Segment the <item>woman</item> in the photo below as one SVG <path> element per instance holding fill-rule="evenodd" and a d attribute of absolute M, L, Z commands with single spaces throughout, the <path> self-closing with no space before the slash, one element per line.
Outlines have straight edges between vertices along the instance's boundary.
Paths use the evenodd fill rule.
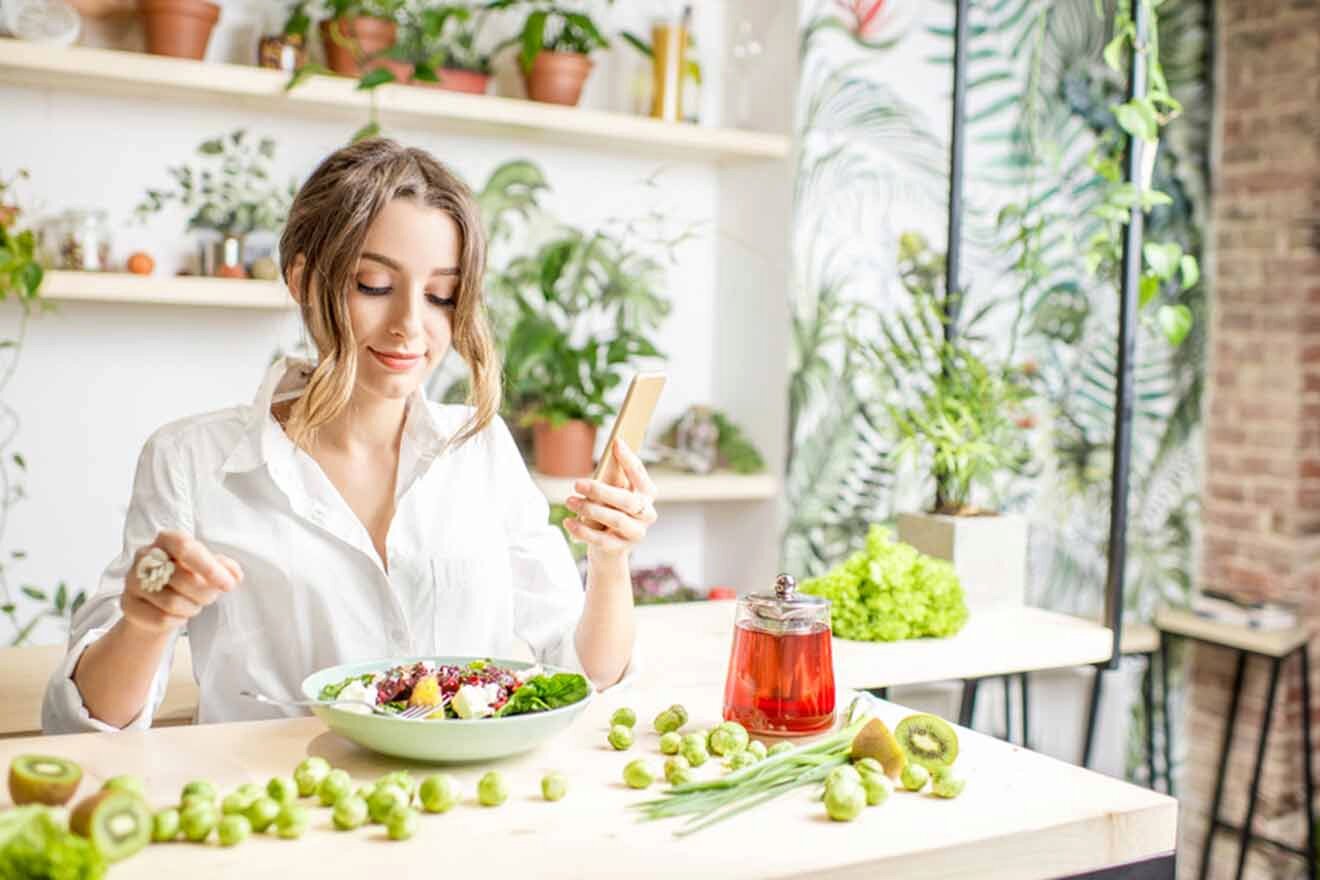
<path fill-rule="evenodd" d="M 239 695 L 242 689 L 297 699 L 302 678 L 322 667 L 373 658 L 433 654 L 508 656 L 516 638 L 528 642 L 539 661 L 579 669 L 600 689 L 616 683 L 629 665 L 634 643 L 629 553 L 656 519 L 653 486 L 640 460 L 621 443 L 615 450 L 631 485 L 627 489 L 583 479 L 567 505 L 582 517 L 566 521 L 570 534 L 589 545 L 586 594 L 563 537 L 548 522 L 548 507 L 498 415 L 500 372 L 481 303 L 485 245 L 478 211 L 468 188 L 427 153 L 378 138 L 340 150 L 323 161 L 296 197 L 281 242 L 282 270 L 319 356 L 315 365 L 279 360 L 269 372 L 252 405 L 188 418 L 155 432 L 142 451 L 127 517 L 123 549 L 74 621 L 68 656 L 49 682 L 42 722 L 47 732 L 147 728 L 164 694 L 175 640 L 186 625 L 199 690 L 199 722 L 265 718 L 279 712 Z M 471 369 L 471 406 L 443 406 L 424 400 L 422 384 L 452 347 Z M 151 547 L 167 553 L 174 567 L 164 590 L 153 583 Z"/>

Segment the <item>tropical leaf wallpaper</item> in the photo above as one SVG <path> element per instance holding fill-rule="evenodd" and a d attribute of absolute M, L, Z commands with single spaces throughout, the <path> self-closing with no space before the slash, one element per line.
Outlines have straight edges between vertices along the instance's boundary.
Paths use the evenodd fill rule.
<path fill-rule="evenodd" d="M 1091 212 L 1101 196 L 1101 182 L 1090 161 L 1096 146 L 1119 132 L 1109 108 L 1122 100 L 1123 82 L 1101 60 L 1111 27 L 1092 0 L 971 0 L 963 271 L 968 311 L 982 315 L 1000 360 L 1035 375 L 1038 393 L 1025 420 L 1033 450 L 1031 467 L 1004 477 L 986 502 L 1025 513 L 1031 521 L 1029 601 L 1062 611 L 1095 612 L 1102 606 L 1115 377 L 1117 293 L 1114 284 L 1089 272 L 1085 244 L 1100 225 Z M 946 236 L 953 41 L 953 0 L 806 0 L 802 6 L 794 216 L 793 347 L 787 480 L 790 515 L 782 545 L 784 571 L 820 574 L 861 544 L 870 523 L 891 521 L 898 511 L 930 507 L 934 489 L 926 474 L 894 462 L 895 437 L 885 403 L 893 393 L 867 354 L 882 314 L 911 305 L 902 288 L 898 241 L 915 232 L 942 251 Z M 1182 598 L 1191 587 L 1201 459 L 1200 415 L 1207 327 L 1204 290 L 1198 283 L 1184 297 L 1196 323 L 1181 347 L 1171 347 L 1156 327 L 1143 325 L 1138 337 L 1127 601 L 1131 614 L 1144 618 L 1161 600 Z M 1147 231 L 1200 257 L 1205 226 L 1211 106 L 1210 15 L 1207 0 L 1165 0 L 1159 5 L 1162 64 L 1184 112 L 1168 127 L 1157 157 L 1154 185 L 1174 199 L 1147 217 Z"/>

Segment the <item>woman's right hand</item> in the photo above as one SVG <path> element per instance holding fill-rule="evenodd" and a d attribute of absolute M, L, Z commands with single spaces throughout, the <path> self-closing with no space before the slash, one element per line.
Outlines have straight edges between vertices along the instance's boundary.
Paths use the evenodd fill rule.
<path fill-rule="evenodd" d="M 243 574 L 237 562 L 222 555 L 214 553 L 189 534 L 179 531 L 162 531 L 151 546 L 141 548 L 135 555 L 127 575 L 121 606 L 125 620 L 138 629 L 155 634 L 167 633 L 181 626 L 222 595 L 235 589 L 241 582 Z M 159 592 L 142 591 L 137 572 L 139 560 L 154 547 L 158 547 L 174 561 L 175 569 L 167 585 Z"/>

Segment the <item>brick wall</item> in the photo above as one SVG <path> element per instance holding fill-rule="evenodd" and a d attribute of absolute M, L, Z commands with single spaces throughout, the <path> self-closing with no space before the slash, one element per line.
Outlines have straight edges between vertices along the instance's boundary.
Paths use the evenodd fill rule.
<path fill-rule="evenodd" d="M 1316 625 L 1320 616 L 1320 0 L 1216 0 L 1217 132 L 1211 271 L 1214 285 L 1205 439 L 1207 445 L 1201 578 L 1204 586 L 1244 596 L 1277 598 L 1300 603 Z M 1180 875 L 1197 876 L 1235 663 L 1227 651 L 1196 647 L 1189 654 L 1187 702 L 1182 734 L 1187 756 L 1180 787 L 1182 798 Z M 1299 722 L 1300 700 L 1295 664 L 1284 669 L 1257 811 L 1257 829 L 1300 844 L 1303 831 Z M 1266 689 L 1265 662 L 1252 662 L 1238 715 L 1238 731 L 1221 813 L 1235 820 L 1243 818 Z M 1248 860 L 1248 877 L 1301 877 L 1300 862 L 1260 848 Z M 1231 877 L 1238 853 L 1232 835 L 1218 835 L 1211 877 Z M 1313 669 L 1312 691 L 1320 710 L 1320 668 Z"/>

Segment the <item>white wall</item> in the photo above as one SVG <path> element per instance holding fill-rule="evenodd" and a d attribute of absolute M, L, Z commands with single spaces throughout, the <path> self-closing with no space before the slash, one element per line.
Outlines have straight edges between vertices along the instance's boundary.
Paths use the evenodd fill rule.
<path fill-rule="evenodd" d="M 296 319 L 252 311 L 78 303 L 35 321 L 7 398 L 24 421 L 13 448 L 28 458 L 28 499 L 15 506 L 3 549 L 26 548 L 30 558 L 14 571 L 14 582 L 51 586 L 63 578 L 74 588 L 92 588 L 104 564 L 117 552 L 134 464 L 142 443 L 156 427 L 182 416 L 250 400 L 274 349 L 297 340 Z M 165 184 L 164 167 L 189 158 L 199 141 L 240 126 L 278 139 L 278 171 L 304 178 L 322 157 L 347 141 L 356 125 L 287 116 L 278 112 L 212 107 L 186 101 L 96 97 L 60 90 L 0 86 L 9 136 L 0 138 L 0 172 L 26 167 L 33 176 L 22 192 L 34 216 L 76 208 L 104 208 L 114 224 L 116 261 L 141 247 L 156 255 L 159 273 L 172 273 L 194 248 L 179 215 L 162 215 L 145 227 L 132 226 L 131 211 L 147 187 Z M 656 424 L 666 424 L 692 402 L 733 408 L 735 419 L 782 405 L 783 340 L 763 353 L 775 380 L 734 388 L 716 380 L 715 323 L 738 320 L 721 303 L 721 284 L 748 260 L 725 241 L 719 170 L 710 164 L 680 163 L 664 165 L 664 206 L 643 198 L 637 183 L 657 170 L 658 163 L 611 153 L 454 135 L 412 128 L 391 128 L 385 134 L 431 150 L 478 187 L 500 162 L 528 157 L 544 169 L 553 188 L 545 204 L 565 220 L 586 225 L 666 207 L 678 222 L 704 223 L 704 235 L 685 246 L 668 279 L 674 311 L 657 342 L 669 359 L 670 383 L 660 404 Z M 662 507 L 662 521 L 636 555 L 637 563 L 673 562 L 692 583 L 741 583 L 742 558 L 773 558 L 778 533 L 760 532 L 746 545 L 709 550 L 705 508 L 684 505 Z M 626 110 L 629 72 L 638 63 L 635 52 L 623 46 L 600 61 L 583 102 L 589 106 Z M 699 3 L 696 26 L 707 69 L 706 118 L 718 119 L 718 81 L 723 2 Z M 252 4 L 228 2 L 208 60 L 248 59 Z M 131 46 L 140 38 L 132 28 L 92 24 L 84 38 L 90 44 Z M 625 4 L 612 18 L 614 28 L 643 26 L 641 6 Z M 11 334 L 17 322 L 13 307 L 0 308 L 0 333 Z M 752 435 L 763 447 L 776 433 L 758 424 Z M 776 306 L 784 300 L 779 288 L 758 291 Z M 37 642 L 58 640 L 54 627 L 37 631 Z M 786 167 L 775 165 L 776 184 L 787 187 Z M 763 328 L 767 316 L 757 313 L 748 327 Z M 793 41 L 779 43 L 791 56 Z"/>

